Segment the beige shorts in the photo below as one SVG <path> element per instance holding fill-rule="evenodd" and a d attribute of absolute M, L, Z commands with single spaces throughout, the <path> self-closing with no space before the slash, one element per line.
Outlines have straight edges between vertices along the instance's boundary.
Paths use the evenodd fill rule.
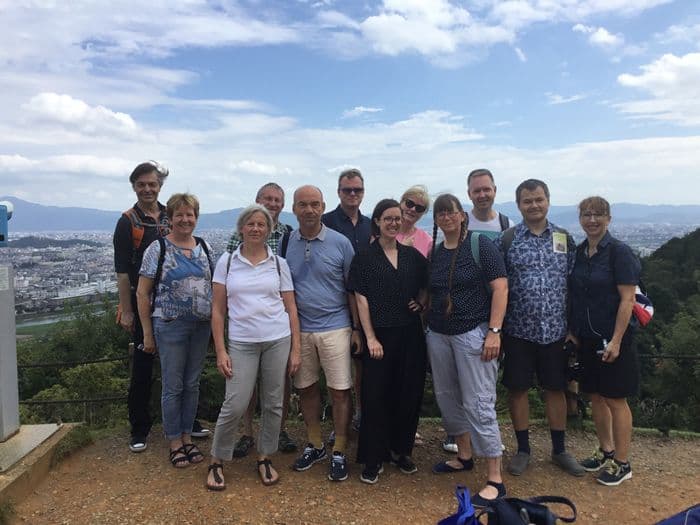
<path fill-rule="evenodd" d="M 294 377 L 294 386 L 299 389 L 307 388 L 317 382 L 320 377 L 320 369 L 324 371 L 327 386 L 335 390 L 348 390 L 352 387 L 350 344 L 352 331 L 350 327 L 322 332 L 301 332 L 301 365 Z"/>

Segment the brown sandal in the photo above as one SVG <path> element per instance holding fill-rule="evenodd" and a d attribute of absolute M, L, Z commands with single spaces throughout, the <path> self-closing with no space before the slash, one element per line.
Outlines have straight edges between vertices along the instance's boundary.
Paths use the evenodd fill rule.
<path fill-rule="evenodd" d="M 207 489 L 213 491 L 222 491 L 227 487 L 222 476 L 223 474 L 223 465 L 220 463 L 213 463 L 208 466 L 208 473 L 213 471 L 213 476 L 214 480 L 218 485 L 212 485 L 207 482 L 206 485 Z M 220 475 L 219 470 L 221 473 Z"/>
<path fill-rule="evenodd" d="M 260 476 L 261 482 L 266 486 L 270 486 L 276 484 L 279 480 L 279 473 L 277 478 L 273 480 L 271 468 L 272 464 L 271 459 L 267 458 L 266 459 L 257 461 L 257 469 Z M 264 477 L 260 472 L 260 466 L 264 466 L 265 470 Z"/>

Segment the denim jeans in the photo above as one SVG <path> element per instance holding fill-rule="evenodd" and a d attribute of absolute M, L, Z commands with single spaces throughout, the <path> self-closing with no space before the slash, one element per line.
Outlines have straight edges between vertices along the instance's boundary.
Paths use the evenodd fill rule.
<path fill-rule="evenodd" d="M 178 439 L 184 433 L 191 433 L 198 405 L 200 376 L 202 371 L 210 337 L 210 321 L 190 321 L 177 319 L 166 321 L 154 317 L 154 334 L 161 364 L 161 376 L 162 388 L 161 403 L 164 434 L 168 440 Z"/>
<path fill-rule="evenodd" d="M 233 369 L 233 377 L 226 380 L 225 398 L 220 411 L 216 425 L 211 451 L 212 456 L 224 460 L 231 460 L 239 421 L 249 404 L 259 371 L 261 377 L 260 381 L 259 398 L 261 406 L 261 419 L 260 430 L 257 442 L 257 449 L 260 455 L 269 455 L 277 451 L 279 434 L 281 426 L 282 407 L 286 374 L 291 340 L 291 336 L 265 342 L 247 342 L 229 341 L 228 347 Z"/>

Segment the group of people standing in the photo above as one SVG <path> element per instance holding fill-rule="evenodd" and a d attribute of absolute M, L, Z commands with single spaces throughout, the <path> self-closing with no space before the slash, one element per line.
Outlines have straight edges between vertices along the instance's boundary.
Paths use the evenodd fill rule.
<path fill-rule="evenodd" d="M 632 417 L 625 399 L 637 390 L 638 372 L 630 321 L 640 266 L 631 249 L 609 234 L 610 205 L 600 197 L 585 198 L 579 205 L 580 222 L 588 238 L 578 247 L 567 232 L 548 221 L 549 189 L 543 181 L 529 178 L 518 186 L 515 198 L 523 220 L 517 225 L 493 208 L 497 188 L 490 170 L 475 170 L 467 177 L 467 194 L 474 207 L 466 213 L 456 195 L 442 194 L 432 202 L 425 186 L 410 187 L 399 200 L 381 199 L 368 218 L 360 212 L 365 180 L 358 169 L 343 170 L 338 179 L 339 206 L 328 213 L 321 189 L 308 185 L 295 189 L 292 210 L 299 222 L 296 229 L 279 222 L 285 191 L 274 182 L 262 186 L 255 203 L 242 211 L 226 251 L 214 265 L 209 244 L 194 235 L 200 205 L 192 194 L 173 194 L 164 208 L 156 199 L 167 173 L 157 163 L 142 163 L 129 177 L 138 202 L 120 218 L 115 234 L 115 264 L 119 282 L 121 324 L 134 333 L 135 353 L 129 400 L 132 437 L 130 448 L 145 444 L 151 422 L 133 416 L 152 372 L 146 366 L 157 352 L 161 359 L 163 428 L 170 445 L 170 460 L 176 468 L 205 460 L 192 439 L 200 376 L 210 336 L 213 340 L 218 371 L 226 378 L 225 395 L 215 428 L 206 484 L 211 491 L 225 489 L 224 462 L 255 444 L 249 420 L 255 405 L 256 381 L 261 412 L 257 466 L 262 484 L 271 485 L 280 480 L 271 457 L 276 450 L 295 450 L 284 428 L 292 381 L 298 393 L 308 442 L 292 468 L 301 472 L 330 457 L 328 479 L 339 482 L 348 478 L 347 444 L 352 419 L 359 430 L 357 461 L 363 465 L 360 480 L 373 485 L 389 462 L 408 475 L 418 470 L 412 458 L 428 363 L 445 430 L 457 446 L 457 456 L 434 465 L 436 475 L 472 470 L 475 456 L 486 458 L 487 480 L 472 502 L 483 506 L 507 493 L 501 471 L 502 444 L 495 406 L 500 356 L 518 448 L 506 469 L 513 475 L 522 475 L 530 463 L 528 392 L 536 375 L 545 397 L 554 463 L 572 476 L 602 469 L 597 481 L 612 486 L 632 477 L 628 458 Z M 593 455 L 579 463 L 565 450 L 567 341 L 576 344 L 584 370 L 581 389 L 590 394 L 599 444 Z M 321 431 L 322 383 L 332 403 L 334 433 L 325 440 Z M 433 235 L 415 226 L 432 205 Z M 244 437 L 235 443 L 240 420 L 244 419 Z M 353 419 L 353 362 L 356 412 Z"/>

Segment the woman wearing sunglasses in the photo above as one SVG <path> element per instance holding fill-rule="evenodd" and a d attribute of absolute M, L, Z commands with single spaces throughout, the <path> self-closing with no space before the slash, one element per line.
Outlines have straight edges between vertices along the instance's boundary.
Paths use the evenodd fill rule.
<path fill-rule="evenodd" d="M 424 257 L 428 257 L 432 248 L 433 241 L 429 234 L 423 230 L 416 227 L 416 223 L 421 219 L 430 206 L 430 199 L 426 187 L 421 185 L 415 185 L 406 190 L 402 196 L 400 202 L 400 206 L 402 218 L 401 226 L 399 232 L 396 237 L 397 241 L 406 246 L 412 246 L 418 250 Z"/>

